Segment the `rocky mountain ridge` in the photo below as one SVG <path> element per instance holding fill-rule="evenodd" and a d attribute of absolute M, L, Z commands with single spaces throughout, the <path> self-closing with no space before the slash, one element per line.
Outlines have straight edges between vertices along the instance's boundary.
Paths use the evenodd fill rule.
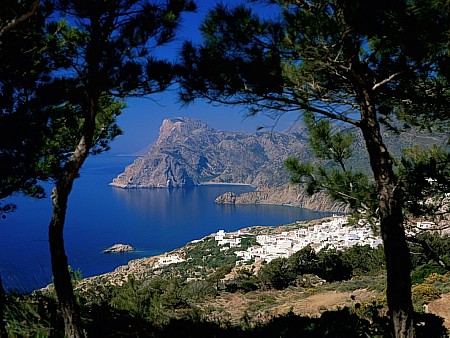
<path fill-rule="evenodd" d="M 297 206 L 319 211 L 348 212 L 347 206 L 336 203 L 322 193 L 310 197 L 300 188 L 288 184 L 290 178 L 284 167 L 284 161 L 292 155 L 306 162 L 315 161 L 308 147 L 306 132 L 301 126 L 297 126 L 286 132 L 264 132 L 252 133 L 219 131 L 199 120 L 188 118 L 171 118 L 163 121 L 157 141 L 149 149 L 146 155 L 137 159 L 110 183 L 113 186 L 123 188 L 171 188 L 195 186 L 207 183 L 235 183 L 253 185 L 257 190 L 238 196 L 228 193 L 216 199 L 217 203 L 272 204 Z M 402 148 L 417 144 L 424 146 L 438 142 L 439 137 L 434 138 L 418 133 L 405 133 L 400 137 L 387 132 L 383 135 L 386 144 L 394 156 L 398 156 Z M 354 146 L 352 150 L 354 156 L 346 164 L 349 168 L 370 173 L 370 168 L 362 136 L 357 132 Z"/>
<path fill-rule="evenodd" d="M 280 186 L 288 181 L 288 176 L 283 167 L 284 160 L 290 156 L 298 156 L 304 158 L 310 158 L 310 154 L 305 141 L 305 136 L 299 132 L 289 133 L 265 132 L 252 134 L 248 133 L 218 131 L 201 121 L 188 118 L 172 118 L 164 120 L 161 127 L 158 139 L 145 156 L 137 159 L 121 174 L 112 181 L 111 186 L 126 188 L 168 188 L 194 186 L 207 182 L 222 183 L 238 183 L 252 185 L 256 187 L 269 187 Z"/>
<path fill-rule="evenodd" d="M 306 137 L 303 129 L 294 129 L 290 132 L 283 133 L 273 132 L 250 133 L 218 131 L 201 121 L 188 118 L 172 118 L 164 120 L 157 140 L 150 148 L 146 155 L 137 159 L 112 181 L 111 185 L 122 188 L 170 188 L 196 186 L 205 183 L 234 183 L 247 184 L 256 187 L 256 191 L 243 194 L 239 196 L 228 193 L 215 199 L 217 203 L 249 204 L 271 204 L 296 206 L 318 211 L 343 212 L 348 211 L 346 206 L 334 202 L 324 194 L 309 196 L 300 188 L 287 184 L 289 178 L 283 163 L 291 155 L 311 160 L 311 155 L 306 143 Z"/>

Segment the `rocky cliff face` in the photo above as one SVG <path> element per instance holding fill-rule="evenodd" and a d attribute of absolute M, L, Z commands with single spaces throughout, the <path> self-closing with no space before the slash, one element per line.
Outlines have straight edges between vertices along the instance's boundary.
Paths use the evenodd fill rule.
<path fill-rule="evenodd" d="M 223 204 L 263 204 L 286 205 L 305 208 L 316 211 L 333 212 L 346 213 L 350 211 L 348 205 L 347 205 L 333 201 L 329 196 L 323 193 L 317 193 L 311 196 L 308 195 L 301 187 L 289 184 L 284 185 L 279 187 L 265 188 L 253 192 L 249 192 L 238 195 L 231 192 L 228 192 L 216 198 L 215 202 Z"/>
<path fill-rule="evenodd" d="M 306 144 L 306 140 L 301 129 L 286 133 L 267 132 L 254 134 L 235 132 L 217 131 L 201 121 L 187 118 L 173 118 L 164 120 L 158 138 L 146 155 L 135 160 L 124 172 L 114 179 L 111 185 L 123 188 L 174 187 L 196 186 L 206 182 L 250 184 L 257 187 L 257 191 L 243 194 L 238 196 L 232 193 L 227 193 L 217 198 L 217 203 L 290 205 L 320 211 L 343 212 L 348 211 L 346 206 L 334 202 L 324 194 L 309 196 L 300 188 L 286 183 L 290 179 L 284 168 L 284 160 L 290 156 L 296 156 L 306 160 L 311 158 Z"/>
<path fill-rule="evenodd" d="M 268 132 L 252 134 L 248 133 L 218 131 L 200 121 L 187 118 L 171 118 L 163 121 L 158 139 L 145 156 L 137 159 L 124 172 L 114 179 L 111 185 L 124 188 L 165 187 L 181 187 L 198 185 L 205 182 L 228 183 L 240 183 L 252 185 L 259 187 L 271 187 L 278 186 L 288 181 L 288 176 L 283 167 L 284 160 L 290 156 L 296 156 L 304 158 L 310 158 L 303 134 L 299 132 L 285 133 Z"/>

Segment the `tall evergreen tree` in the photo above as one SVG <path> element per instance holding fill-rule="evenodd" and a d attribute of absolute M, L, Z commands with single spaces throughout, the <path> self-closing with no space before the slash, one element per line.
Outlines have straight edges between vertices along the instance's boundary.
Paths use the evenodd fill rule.
<path fill-rule="evenodd" d="M 64 163 L 55 180 L 55 185 L 52 191 L 53 214 L 49 226 L 49 237 L 54 284 L 65 324 L 65 334 L 69 337 L 79 337 L 83 336 L 79 314 L 72 287 L 64 245 L 63 232 L 68 199 L 74 182 L 84 162 L 90 153 L 98 153 L 108 148 L 108 142 L 120 132 L 114 120 L 123 108 L 122 100 L 131 95 L 145 95 L 164 90 L 172 83 L 173 65 L 166 61 L 156 59 L 152 54 L 154 49 L 171 41 L 179 24 L 181 13 L 195 9 L 193 2 L 186 0 L 171 0 L 164 2 L 141 0 L 109 0 L 79 1 L 61 0 L 57 9 L 60 14 L 68 19 L 49 24 L 50 43 L 58 47 L 52 57 L 59 62 L 66 65 L 66 70 L 60 77 L 55 79 L 55 94 L 66 98 L 66 104 L 52 108 L 61 110 L 59 126 L 67 129 L 67 134 L 73 139 L 71 155 Z"/>
<path fill-rule="evenodd" d="M 327 136 L 315 145 L 318 154 L 343 163 L 347 155 L 345 150 L 352 137 L 341 134 L 334 138 L 328 126 L 320 121 L 336 121 L 349 124 L 360 131 L 364 140 L 373 174 L 373 184 L 350 171 L 334 171 L 334 182 L 339 178 L 342 191 L 334 190 L 339 196 L 353 188 L 360 196 L 349 196 L 348 200 L 358 207 L 357 199 L 373 192 L 375 196 L 374 204 L 384 244 L 387 274 L 387 296 L 392 335 L 396 337 L 414 337 L 410 274 L 410 258 L 405 236 L 403 207 L 404 199 L 398 176 L 394 170 L 392 157 L 383 139 L 381 124 L 393 127 L 393 123 L 399 120 L 407 121 L 410 127 L 448 127 L 450 95 L 449 86 L 449 41 L 450 23 L 448 2 L 438 0 L 410 1 L 381 1 L 317 0 L 309 1 L 273 0 L 265 10 L 272 9 L 280 14 L 277 19 L 262 19 L 243 6 L 232 9 L 220 5 L 211 11 L 201 27 L 204 43 L 198 47 L 186 42 L 182 54 L 185 67 L 181 97 L 186 102 L 200 97 L 219 103 L 247 105 L 251 115 L 262 111 L 273 114 L 292 112 L 306 113 L 318 139 Z M 311 174 L 312 168 L 299 167 L 298 177 Z"/>
<path fill-rule="evenodd" d="M 24 22 L 31 18 L 37 11 L 41 0 L 25 1 L 21 2 L 6 0 L 1 3 L 2 15 L 0 19 L 0 38 L 4 36 L 9 32 L 15 29 Z"/>
<path fill-rule="evenodd" d="M 164 2 L 137 0 L 102 0 L 85 3 L 77 1 L 7 1 L 1 3 L 0 30 L 0 56 L 2 63 L 0 71 L 0 156 L 2 164 L 0 171 L 0 200 L 16 192 L 23 192 L 38 197 L 43 196 L 43 189 L 37 184 L 39 180 L 51 178 L 56 184 L 52 192 L 53 212 L 49 227 L 49 238 L 55 287 L 64 319 L 66 337 L 83 337 L 80 318 L 72 288 L 64 246 L 63 233 L 68 197 L 81 167 L 90 153 L 98 153 L 108 149 L 108 142 L 121 132 L 115 122 L 116 117 L 124 107 L 123 100 L 128 96 L 142 96 L 162 91 L 172 84 L 174 66 L 169 62 L 156 59 L 152 51 L 172 40 L 183 12 L 195 10 L 194 2 L 187 0 L 172 0 Z M 45 15 L 55 10 L 58 17 L 67 18 L 56 22 L 48 22 Z M 4 204 L 3 212 L 11 211 L 15 207 Z"/>

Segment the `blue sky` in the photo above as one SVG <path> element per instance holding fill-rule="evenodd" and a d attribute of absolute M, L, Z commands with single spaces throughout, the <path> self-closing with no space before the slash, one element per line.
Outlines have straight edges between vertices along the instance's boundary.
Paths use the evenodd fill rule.
<path fill-rule="evenodd" d="M 118 122 L 124 133 L 111 143 L 111 154 L 123 154 L 135 152 L 145 147 L 156 140 L 160 126 L 165 118 L 176 117 L 187 117 L 196 118 L 204 121 L 213 127 L 220 130 L 255 132 L 259 126 L 272 126 L 274 121 L 261 115 L 256 117 L 245 118 L 245 110 L 241 107 L 237 107 L 212 105 L 201 101 L 197 101 L 184 108 L 178 101 L 176 92 L 168 92 L 154 95 L 149 98 L 131 99 L 127 100 L 127 107 L 119 118 Z M 168 59 L 175 59 L 183 40 L 189 40 L 200 43 L 201 38 L 198 29 L 204 15 L 220 1 L 197 0 L 198 7 L 197 12 L 184 15 L 182 25 L 174 42 L 169 46 L 159 51 L 160 55 Z M 291 114 L 282 118 L 278 123 L 278 130 L 288 128 L 298 116 Z M 237 0 L 221 1 L 231 7 L 242 2 Z M 262 9 L 265 15 L 270 15 L 271 11 L 267 8 Z"/>

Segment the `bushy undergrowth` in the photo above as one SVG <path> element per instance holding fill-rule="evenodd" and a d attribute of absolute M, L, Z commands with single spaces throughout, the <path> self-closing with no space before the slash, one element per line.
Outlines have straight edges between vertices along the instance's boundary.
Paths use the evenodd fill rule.
<path fill-rule="evenodd" d="M 81 306 L 83 321 L 88 334 L 95 337 L 122 336 L 139 336 L 170 337 L 177 336 L 190 337 L 271 337 L 275 336 L 284 337 L 354 337 L 359 336 L 382 337 L 386 332 L 386 318 L 382 313 L 386 308 L 385 290 L 386 284 L 383 249 L 357 246 L 343 251 L 329 250 L 316 253 L 308 246 L 286 259 L 277 259 L 262 266 L 257 274 L 255 269 L 234 270 L 236 258 L 234 251 L 242 248 L 221 250 L 212 238 L 195 245 L 188 246 L 184 254 L 185 262 L 163 268 L 159 274 L 140 280 L 131 277 L 121 286 L 114 286 L 105 282 L 76 293 Z M 54 296 L 35 293 L 31 295 L 8 294 L 5 319 L 10 337 L 62 337 L 63 327 Z M 450 292 L 450 274 L 427 253 L 414 245 L 413 278 L 414 284 L 412 290 L 414 305 L 421 325 L 418 329 L 418 337 L 437 337 L 444 336 L 441 319 L 423 312 L 423 305 L 437 299 L 443 293 Z M 267 290 L 286 288 L 305 298 L 309 295 L 327 291 L 350 292 L 361 289 L 373 290 L 378 297 L 366 303 L 356 302 L 349 308 L 331 312 L 324 308 L 320 319 L 297 316 L 291 313 L 272 318 L 266 316 L 262 322 L 250 317 L 257 313 L 261 314 L 279 305 L 273 291 L 263 293 Z M 246 292 L 246 312 L 239 324 L 226 319 L 226 315 L 214 317 L 218 310 L 210 301 L 229 292 Z M 430 237 L 426 239 L 438 245 L 438 257 L 447 255 L 438 239 Z M 223 281 L 224 276 L 234 271 L 234 278 Z M 244 246 L 254 245 L 249 237 Z"/>
<path fill-rule="evenodd" d="M 228 322 L 218 322 L 207 320 L 198 312 L 193 310 L 187 314 L 180 316 L 168 316 L 164 321 L 157 323 L 148 318 L 143 318 L 142 313 L 134 313 L 106 304 L 87 307 L 82 308 L 84 326 L 88 337 L 156 337 L 160 338 L 177 337 L 212 337 L 223 338 L 227 337 L 246 338 L 280 337 L 284 338 L 297 337 L 341 337 L 345 338 L 360 337 L 386 337 L 387 331 L 387 321 L 385 317 L 379 315 L 379 306 L 375 303 L 363 305 L 357 308 L 344 308 L 332 311 L 324 311 L 320 318 L 297 315 L 291 312 L 271 318 L 267 321 L 254 324 L 246 324 L 245 318 L 237 325 L 233 325 Z M 9 308 L 15 307 L 16 315 L 20 315 L 10 325 L 11 317 L 7 318 L 10 337 L 63 337 L 63 328 L 57 317 L 57 312 L 50 314 L 42 308 L 36 312 L 32 297 L 28 296 L 20 299 L 16 298 L 10 300 Z M 417 337 L 444 337 L 446 332 L 442 325 L 442 319 L 430 314 L 416 314 L 416 321 L 421 324 L 417 328 Z M 16 326 L 20 318 L 22 322 L 21 326 Z M 274 300 L 263 298 L 265 302 Z M 255 307 L 257 303 L 255 298 Z"/>
<path fill-rule="evenodd" d="M 6 298 L 4 318 L 7 331 L 10 337 L 47 337 L 58 336 L 58 331 L 62 329 L 62 322 L 59 318 L 57 311 L 57 305 L 54 299 L 36 295 L 24 295 L 16 293 L 9 293 Z"/>
<path fill-rule="evenodd" d="M 331 282 L 347 280 L 358 276 L 376 276 L 384 272 L 384 256 L 382 247 L 373 249 L 368 246 L 358 246 L 352 247 L 343 251 L 331 250 L 323 250 L 317 253 L 309 246 L 295 253 L 288 258 L 278 258 L 273 260 L 269 263 L 262 266 L 257 275 L 252 274 L 245 270 L 232 281 L 227 284 L 227 289 L 231 291 L 241 290 L 246 291 L 252 291 L 258 289 L 276 289 L 281 290 L 291 286 L 311 287 L 325 282 Z M 320 277 L 311 279 L 311 275 Z"/>

